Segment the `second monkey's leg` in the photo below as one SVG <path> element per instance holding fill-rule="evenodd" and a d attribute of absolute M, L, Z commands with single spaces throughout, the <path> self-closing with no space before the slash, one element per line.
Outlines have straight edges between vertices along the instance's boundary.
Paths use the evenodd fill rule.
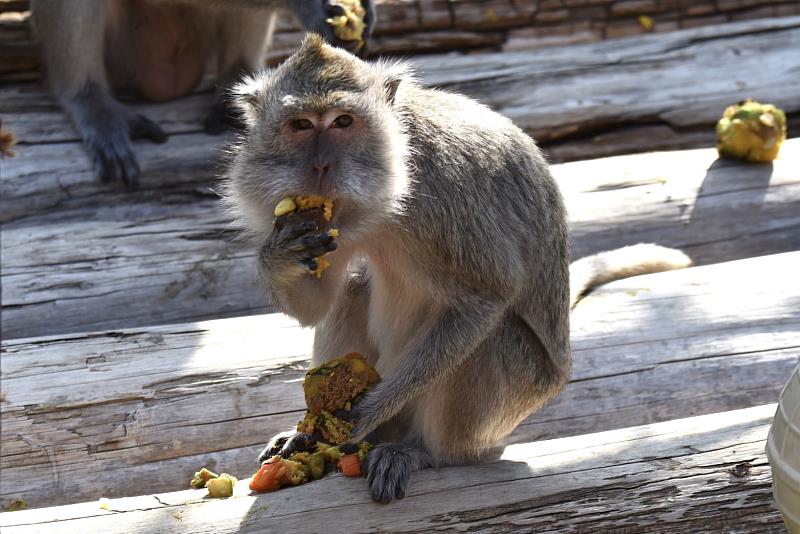
<path fill-rule="evenodd" d="M 226 98 L 227 92 L 233 84 L 240 80 L 243 75 L 250 74 L 264 67 L 267 49 L 271 43 L 277 14 L 275 10 L 236 8 L 227 7 L 221 10 L 218 41 L 219 42 L 218 71 L 214 100 L 204 126 L 207 133 L 219 134 L 229 126 L 239 126 L 238 116 Z"/>

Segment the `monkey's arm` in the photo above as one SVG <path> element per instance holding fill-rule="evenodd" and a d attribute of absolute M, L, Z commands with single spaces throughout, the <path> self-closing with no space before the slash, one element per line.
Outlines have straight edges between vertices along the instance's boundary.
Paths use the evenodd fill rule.
<path fill-rule="evenodd" d="M 246 6 L 265 9 L 279 9 L 291 11 L 307 30 L 315 32 L 321 35 L 330 43 L 345 49 L 352 49 L 354 43 L 340 40 L 335 34 L 332 27 L 327 23 L 327 19 L 344 13 L 341 7 L 326 0 L 214 0 L 214 4 L 233 6 Z M 376 22 L 376 16 L 374 4 L 374 0 L 360 0 L 366 12 L 364 19 L 366 25 L 363 37 L 365 41 L 371 36 Z M 209 0 L 182 0 L 197 2 L 206 2 Z"/>
<path fill-rule="evenodd" d="M 439 379 L 454 371 L 490 334 L 497 326 L 506 312 L 507 304 L 497 297 L 492 295 L 465 292 L 453 298 L 444 309 L 440 310 L 432 319 L 419 340 L 392 374 L 385 378 L 355 406 L 357 425 L 351 434 L 351 441 L 356 442 L 364 439 L 367 435 L 399 412 L 407 402 L 435 385 Z"/>

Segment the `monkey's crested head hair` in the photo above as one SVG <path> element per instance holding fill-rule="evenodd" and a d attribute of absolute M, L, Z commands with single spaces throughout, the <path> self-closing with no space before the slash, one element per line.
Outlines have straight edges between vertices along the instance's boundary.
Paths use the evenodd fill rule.
<path fill-rule="evenodd" d="M 297 52 L 278 67 L 246 79 L 233 89 L 234 100 L 244 119 L 246 131 L 233 149 L 225 196 L 244 226 L 260 237 L 271 231 L 274 207 L 283 197 L 305 194 L 321 195 L 335 200 L 334 224 L 353 235 L 400 209 L 408 185 L 406 128 L 402 102 L 403 94 L 418 84 L 406 64 L 385 62 L 367 63 L 344 51 L 328 45 L 317 35 L 309 34 Z"/>

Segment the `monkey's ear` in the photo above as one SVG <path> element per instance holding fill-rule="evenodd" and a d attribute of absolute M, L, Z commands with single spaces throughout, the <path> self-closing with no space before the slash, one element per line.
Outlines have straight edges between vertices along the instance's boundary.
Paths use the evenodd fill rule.
<path fill-rule="evenodd" d="M 401 83 L 417 83 L 414 74 L 413 69 L 410 64 L 402 61 L 390 60 L 379 60 L 373 64 L 379 77 L 383 80 L 383 85 L 387 101 L 390 105 L 394 104 L 398 89 Z"/>
<path fill-rule="evenodd" d="M 248 108 L 252 108 L 258 106 L 260 83 L 255 77 L 246 77 L 230 89 L 231 97 L 238 107 L 242 108 L 243 111 L 247 111 Z"/>
<path fill-rule="evenodd" d="M 393 105 L 395 98 L 397 90 L 402 80 L 399 76 L 395 78 L 391 78 L 385 81 L 384 84 L 387 100 L 390 105 Z"/>
<path fill-rule="evenodd" d="M 246 125 L 250 126 L 257 115 L 262 103 L 266 76 L 263 73 L 246 77 L 232 87 L 230 91 L 230 100 L 234 107 L 238 109 Z"/>

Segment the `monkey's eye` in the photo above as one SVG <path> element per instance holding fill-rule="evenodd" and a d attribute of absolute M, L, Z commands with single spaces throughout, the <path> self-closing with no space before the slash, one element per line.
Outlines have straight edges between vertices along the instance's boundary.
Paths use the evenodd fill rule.
<path fill-rule="evenodd" d="M 334 121 L 334 126 L 341 128 L 345 128 L 349 126 L 353 123 L 353 118 L 349 115 L 339 115 Z"/>
<path fill-rule="evenodd" d="M 296 119 L 290 122 L 290 126 L 295 130 L 305 130 L 312 129 L 314 126 L 310 120 L 306 119 Z"/>

